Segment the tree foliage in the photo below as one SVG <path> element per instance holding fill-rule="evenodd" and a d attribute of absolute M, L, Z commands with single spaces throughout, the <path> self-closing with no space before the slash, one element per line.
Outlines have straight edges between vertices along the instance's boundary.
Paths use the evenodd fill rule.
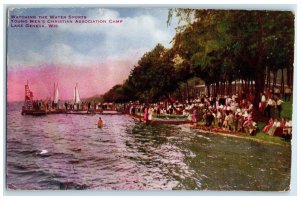
<path fill-rule="evenodd" d="M 131 87 L 131 89 L 135 91 L 139 100 L 146 102 L 155 102 L 165 97 L 170 95 L 178 86 L 174 65 L 173 56 L 171 51 L 165 48 L 159 43 L 153 50 L 145 54 L 139 61 L 137 66 L 132 70 L 128 79 L 128 83 Z"/>
<path fill-rule="evenodd" d="M 211 10 L 189 9 L 170 9 L 167 23 L 170 24 L 172 17 L 176 16 L 179 22 L 184 22 L 184 25 L 178 25 L 176 34 L 173 39 L 172 44 L 172 48 L 168 49 L 159 44 L 152 50 L 144 54 L 132 71 L 123 85 L 117 85 L 104 95 L 104 99 L 118 101 L 139 100 L 145 102 L 156 102 L 165 97 L 169 97 L 176 91 L 182 87 L 182 82 L 188 86 L 188 81 L 194 77 L 197 77 L 204 81 L 208 89 L 211 84 L 215 84 L 217 88 L 217 94 L 219 84 L 225 83 L 230 86 L 234 80 L 255 81 L 255 106 L 258 107 L 259 95 L 264 89 L 266 68 L 276 70 L 285 68 L 289 71 L 293 70 L 294 50 L 294 14 L 286 11 L 257 11 L 235 10 Z"/>
<path fill-rule="evenodd" d="M 265 77 L 264 75 L 267 65 L 276 70 L 280 68 L 293 67 L 294 21 L 294 16 L 291 12 L 281 11 L 255 11 L 233 10 L 198 10 L 176 9 L 169 12 L 169 13 L 175 12 L 180 19 L 185 20 L 187 24 L 179 29 L 173 40 L 175 52 L 177 53 L 191 65 L 192 72 L 201 79 L 205 81 L 207 86 L 213 83 L 226 82 L 229 84 L 234 80 L 240 79 L 250 81 L 255 81 L 255 96 L 259 99 L 259 94 L 264 91 Z M 258 106 L 258 100 L 257 98 L 254 105 Z M 170 13 L 169 17 L 173 17 Z"/>

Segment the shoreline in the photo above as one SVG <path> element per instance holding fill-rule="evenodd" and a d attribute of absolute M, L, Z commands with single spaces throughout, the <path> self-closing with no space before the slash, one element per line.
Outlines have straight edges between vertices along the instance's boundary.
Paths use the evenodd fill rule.
<path fill-rule="evenodd" d="M 241 133 L 237 133 L 229 132 L 227 133 L 219 131 L 211 130 L 206 130 L 202 128 L 198 127 L 193 126 L 195 125 L 187 124 L 183 124 L 183 126 L 184 126 L 191 129 L 195 130 L 197 132 L 212 134 L 225 136 L 228 137 L 243 139 L 251 140 L 257 142 L 261 143 L 265 143 L 277 145 L 284 146 L 291 146 L 291 142 L 289 143 L 286 142 L 286 144 L 274 142 L 272 141 L 268 141 L 256 138 L 255 137 L 257 136 L 249 136 L 241 135 Z"/>
<path fill-rule="evenodd" d="M 216 129 L 212 127 L 210 128 L 201 128 L 201 126 L 198 126 L 194 124 L 188 123 L 184 124 L 179 124 L 185 127 L 197 131 L 195 132 L 199 132 L 209 134 L 221 135 L 227 137 L 237 138 L 241 139 L 245 139 L 261 143 L 278 145 L 287 147 L 291 146 L 291 142 L 287 142 L 281 141 L 283 142 L 277 142 L 261 139 L 256 136 L 258 133 L 257 134 L 253 136 L 245 135 L 245 133 L 239 132 L 234 132 L 227 130 L 217 131 L 219 130 L 213 130 Z M 140 117 L 128 114 L 128 116 L 132 118 L 134 120 L 142 123 L 146 123 L 142 116 Z M 276 136 L 271 136 L 274 137 Z"/>

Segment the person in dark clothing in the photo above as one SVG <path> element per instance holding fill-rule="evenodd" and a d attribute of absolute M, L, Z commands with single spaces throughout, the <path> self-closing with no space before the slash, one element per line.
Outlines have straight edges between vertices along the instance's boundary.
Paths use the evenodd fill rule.
<path fill-rule="evenodd" d="M 213 121 L 214 121 L 214 117 L 210 111 L 208 113 L 207 111 L 206 120 L 206 126 L 211 126 Z"/>
<path fill-rule="evenodd" d="M 226 99 L 222 97 L 219 99 L 219 105 L 223 105 L 224 106 L 226 102 Z"/>
<path fill-rule="evenodd" d="M 290 101 L 291 96 L 292 92 L 292 89 L 289 87 L 288 87 L 284 89 L 284 93 L 285 101 Z"/>
<path fill-rule="evenodd" d="M 201 103 L 204 104 L 205 100 L 202 96 L 201 101 Z"/>

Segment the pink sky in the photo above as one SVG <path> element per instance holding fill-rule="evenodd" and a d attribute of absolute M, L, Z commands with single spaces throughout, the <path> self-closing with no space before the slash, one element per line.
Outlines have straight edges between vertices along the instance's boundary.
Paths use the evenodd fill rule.
<path fill-rule="evenodd" d="M 114 61 L 104 64 L 99 65 L 95 64 L 93 65 L 76 67 L 70 66 L 64 66 L 48 65 L 36 67 L 20 67 L 12 69 L 8 68 L 7 79 L 7 98 L 9 102 L 14 101 L 24 101 L 24 86 L 28 80 L 30 89 L 33 93 L 35 99 L 44 99 L 48 97 L 53 98 L 54 82 L 58 84 L 61 100 L 69 100 L 73 98 L 73 93 L 76 82 L 77 82 L 81 99 L 95 95 L 103 94 L 116 84 L 122 83 L 128 76 L 133 66 L 133 62 L 124 60 L 122 61 Z"/>

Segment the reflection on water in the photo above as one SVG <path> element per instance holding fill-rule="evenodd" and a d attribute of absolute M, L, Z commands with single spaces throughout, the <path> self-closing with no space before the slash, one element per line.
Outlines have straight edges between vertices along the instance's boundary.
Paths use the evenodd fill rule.
<path fill-rule="evenodd" d="M 97 126 L 98 115 L 85 116 L 81 115 L 67 115 L 63 114 L 38 117 L 26 116 L 21 116 L 19 105 L 9 105 L 7 120 L 7 186 L 11 189 L 75 189 L 108 190 L 114 189 L 121 190 L 168 190 L 177 189 L 200 190 L 289 190 L 291 153 L 290 147 L 260 143 L 252 141 L 196 132 L 183 126 L 167 125 L 148 125 L 136 122 L 124 115 L 102 116 L 105 124 L 100 130 Z M 40 155 L 41 150 L 47 150 L 48 154 Z"/>

